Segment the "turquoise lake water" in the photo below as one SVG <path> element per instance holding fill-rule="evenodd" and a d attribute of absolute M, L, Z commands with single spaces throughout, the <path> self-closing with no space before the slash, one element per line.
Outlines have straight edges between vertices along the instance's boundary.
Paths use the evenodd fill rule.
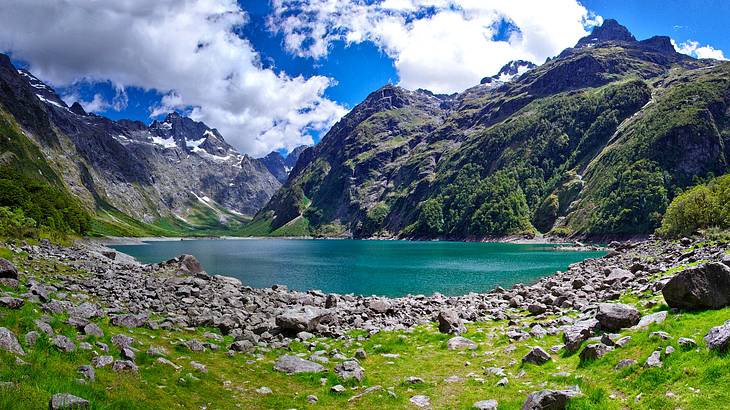
<path fill-rule="evenodd" d="M 588 258 L 603 256 L 604 252 L 588 252 L 560 251 L 553 245 L 490 243 L 386 241 L 368 240 L 320 240 L 253 239 L 249 240 L 200 240 L 154 241 L 139 245 L 117 245 L 113 247 L 146 263 L 156 263 L 184 254 L 196 255 L 208 273 L 236 277 L 246 285 L 261 288 L 277 284 L 287 285 L 291 289 L 304 291 L 314 289 L 329 292 L 368 295 L 396 296 L 441 293 L 447 295 L 462 295 L 471 292 L 486 292 L 498 285 L 506 288 L 518 283 L 529 283 L 559 270 L 565 270 L 569 264 Z"/>

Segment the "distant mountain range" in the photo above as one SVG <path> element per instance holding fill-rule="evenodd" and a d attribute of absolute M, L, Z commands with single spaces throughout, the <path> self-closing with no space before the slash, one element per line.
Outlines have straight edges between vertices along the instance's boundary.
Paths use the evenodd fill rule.
<path fill-rule="evenodd" d="M 640 41 L 615 20 L 607 20 L 575 45 L 539 66 L 524 61 L 510 62 L 497 75 L 483 79 L 481 84 L 454 95 L 436 95 L 424 90 L 410 91 L 390 85 L 375 91 L 336 124 L 315 147 L 302 153 L 286 183 L 255 218 L 256 231 L 284 235 L 294 232 L 328 236 L 393 236 L 419 238 L 477 239 L 542 232 L 564 235 L 603 236 L 653 233 L 669 201 L 685 188 L 711 176 L 727 173 L 730 154 L 730 63 L 713 60 L 699 60 L 676 52 L 669 38 L 659 36 Z"/>

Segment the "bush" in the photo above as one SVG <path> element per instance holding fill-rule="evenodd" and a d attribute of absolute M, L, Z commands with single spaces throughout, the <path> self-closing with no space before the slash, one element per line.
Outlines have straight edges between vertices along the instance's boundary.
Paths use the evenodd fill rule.
<path fill-rule="evenodd" d="M 730 228 L 730 174 L 712 180 L 706 184 L 698 185 L 675 197 L 667 209 L 657 233 L 666 237 L 676 237 L 689 235 L 698 230 L 712 228 L 726 229 Z"/>

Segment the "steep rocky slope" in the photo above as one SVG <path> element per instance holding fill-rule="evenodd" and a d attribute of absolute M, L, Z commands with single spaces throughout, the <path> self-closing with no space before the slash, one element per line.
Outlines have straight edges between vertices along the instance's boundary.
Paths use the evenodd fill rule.
<path fill-rule="evenodd" d="M 56 182 L 64 186 L 83 201 L 89 209 L 96 210 L 106 228 L 113 233 L 129 234 L 128 225 L 139 222 L 176 229 L 195 229 L 199 227 L 227 227 L 233 222 L 240 223 L 257 212 L 281 185 L 260 161 L 239 153 L 224 140 L 217 130 L 174 113 L 148 126 L 141 122 L 112 120 L 85 112 L 79 104 L 68 107 L 55 91 L 25 70 L 16 70 L 6 55 L 0 57 L 0 112 L 8 123 L 20 130 L 41 152 L 39 160 L 60 176 Z"/>
<path fill-rule="evenodd" d="M 698 60 L 676 52 L 667 36 L 638 41 L 615 20 L 610 20 L 558 56 L 535 68 L 516 61 L 507 65 L 499 74 L 459 94 L 441 97 L 422 90 L 413 92 L 389 85 L 377 91 L 336 124 L 319 145 L 303 154 L 284 186 L 256 217 L 257 225 L 280 231 L 282 227 L 299 225 L 314 234 L 368 236 L 383 234 L 425 238 L 475 239 L 536 231 L 585 235 L 623 235 L 653 232 L 669 200 L 693 181 L 728 172 L 730 64 L 713 60 Z"/>
<path fill-rule="evenodd" d="M 289 174 L 296 164 L 301 153 L 309 147 L 303 145 L 298 147 L 297 147 L 288 153 L 286 157 L 276 150 L 263 157 L 258 159 L 269 171 L 273 175 L 283 184 L 286 182 Z"/>

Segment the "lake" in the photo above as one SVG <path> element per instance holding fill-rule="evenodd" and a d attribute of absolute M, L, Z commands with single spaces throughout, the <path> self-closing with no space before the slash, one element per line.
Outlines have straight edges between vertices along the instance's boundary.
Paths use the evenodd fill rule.
<path fill-rule="evenodd" d="M 498 285 L 506 288 L 518 283 L 529 283 L 559 270 L 564 270 L 572 263 L 606 254 L 599 251 L 581 252 L 560 250 L 554 245 L 534 244 L 345 240 L 246 239 L 242 240 L 200 240 L 152 241 L 139 245 L 112 245 L 115 249 L 131 255 L 144 263 L 156 263 L 184 254 L 195 255 L 208 273 L 234 277 L 251 287 L 262 288 L 277 284 L 283 284 L 294 290 L 318 289 L 324 292 L 349 293 L 364 295 L 400 296 L 421 294 L 428 295 L 438 292 L 447 295 L 462 295 L 471 292 L 488 292 Z"/>

